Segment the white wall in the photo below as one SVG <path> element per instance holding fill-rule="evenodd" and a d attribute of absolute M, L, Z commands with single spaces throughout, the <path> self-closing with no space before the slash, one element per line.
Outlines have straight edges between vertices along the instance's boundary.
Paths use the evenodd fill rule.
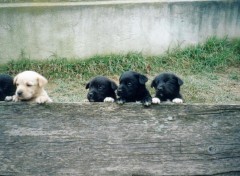
<path fill-rule="evenodd" d="M 240 37 L 240 0 L 200 1 L 149 1 L 114 1 L 63 3 L 15 3 L 11 4 L 5 3 L 0 4 L 0 63 L 6 62 L 10 59 L 17 59 L 23 54 L 31 58 L 38 59 L 44 59 L 56 55 L 69 58 L 76 57 L 83 58 L 98 54 L 121 53 L 126 53 L 130 51 L 138 51 L 145 54 L 154 55 L 160 54 L 170 46 L 178 44 L 184 45 L 189 44 L 194 44 L 203 41 L 209 36 L 216 35 L 220 37 L 226 36 L 233 37 Z"/>

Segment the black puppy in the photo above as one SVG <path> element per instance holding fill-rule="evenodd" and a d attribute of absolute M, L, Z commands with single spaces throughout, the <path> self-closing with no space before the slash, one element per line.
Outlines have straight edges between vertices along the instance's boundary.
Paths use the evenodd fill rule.
<path fill-rule="evenodd" d="M 88 100 L 91 102 L 113 102 L 116 100 L 116 96 L 115 91 L 117 89 L 117 85 L 114 82 L 107 78 L 103 76 L 98 76 L 94 78 L 89 82 L 87 83 L 86 88 L 87 89 L 89 89 L 89 91 L 87 95 Z"/>
<path fill-rule="evenodd" d="M 15 93 L 16 87 L 13 83 L 13 79 L 10 75 L 4 74 L 0 74 L 0 101 L 4 101 L 7 96 L 13 96 Z"/>
<path fill-rule="evenodd" d="M 154 104 L 157 104 L 161 102 L 159 101 L 165 101 L 169 100 L 175 103 L 183 103 L 182 97 L 180 93 L 180 86 L 183 85 L 183 81 L 178 77 L 175 75 L 171 73 L 163 73 L 155 77 L 151 84 L 151 87 L 154 87 L 156 92 L 155 98 L 152 100 Z"/>
<path fill-rule="evenodd" d="M 145 76 L 136 72 L 132 71 L 129 71 L 125 72 L 120 76 L 119 81 L 120 84 L 117 90 L 117 94 L 119 97 L 117 101 L 117 103 L 122 104 L 126 102 L 133 102 L 140 101 L 143 105 L 148 106 L 150 106 L 152 101 L 152 100 L 151 96 L 149 92 L 146 88 L 145 84 L 148 80 L 149 79 Z"/>

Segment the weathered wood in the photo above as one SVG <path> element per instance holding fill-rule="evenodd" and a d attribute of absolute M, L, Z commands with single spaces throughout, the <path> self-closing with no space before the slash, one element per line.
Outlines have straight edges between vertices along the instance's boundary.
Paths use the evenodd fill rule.
<path fill-rule="evenodd" d="M 127 104 L 120 106 L 116 104 L 96 103 L 70 104 L 60 104 L 56 103 L 44 105 L 21 103 L 0 103 L 0 175 L 94 175 L 98 176 L 103 175 L 143 176 L 148 175 L 154 176 L 163 175 L 240 175 L 240 105 L 181 105 L 163 104 L 145 108 L 139 104 Z"/>

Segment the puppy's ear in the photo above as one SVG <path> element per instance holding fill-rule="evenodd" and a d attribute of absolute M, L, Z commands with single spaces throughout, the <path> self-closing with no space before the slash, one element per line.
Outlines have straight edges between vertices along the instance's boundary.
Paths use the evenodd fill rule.
<path fill-rule="evenodd" d="M 179 86 L 183 85 L 183 81 L 178 77 L 177 76 Z"/>
<path fill-rule="evenodd" d="M 14 78 L 13 83 L 15 86 L 18 78 L 18 75 L 17 74 Z"/>
<path fill-rule="evenodd" d="M 115 91 L 118 87 L 115 82 L 111 81 L 111 88 Z"/>
<path fill-rule="evenodd" d="M 41 75 L 38 75 L 38 78 L 37 78 L 39 86 L 42 87 L 48 83 L 47 79 Z"/>
<path fill-rule="evenodd" d="M 151 88 L 156 87 L 156 83 L 155 79 L 154 79 L 151 84 Z"/>
<path fill-rule="evenodd" d="M 88 89 L 90 84 L 90 83 L 89 81 L 86 85 L 85 89 Z"/>
<path fill-rule="evenodd" d="M 139 77 L 139 83 L 141 84 L 145 84 L 148 80 L 149 79 L 145 76 L 140 74 Z"/>
<path fill-rule="evenodd" d="M 120 82 L 122 78 L 122 73 L 121 76 L 119 78 L 119 82 Z"/>

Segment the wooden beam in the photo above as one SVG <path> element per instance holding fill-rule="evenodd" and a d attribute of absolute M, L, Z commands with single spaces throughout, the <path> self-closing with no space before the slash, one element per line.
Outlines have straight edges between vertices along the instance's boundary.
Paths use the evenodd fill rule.
<path fill-rule="evenodd" d="M 192 175 L 240 175 L 240 105 L 193 105 L 187 104 L 181 105 L 165 104 L 157 105 L 146 108 L 139 104 L 126 104 L 122 105 L 103 103 L 55 103 L 44 105 L 21 103 L 0 103 L 0 175 L 82 175 L 131 176 Z"/>

